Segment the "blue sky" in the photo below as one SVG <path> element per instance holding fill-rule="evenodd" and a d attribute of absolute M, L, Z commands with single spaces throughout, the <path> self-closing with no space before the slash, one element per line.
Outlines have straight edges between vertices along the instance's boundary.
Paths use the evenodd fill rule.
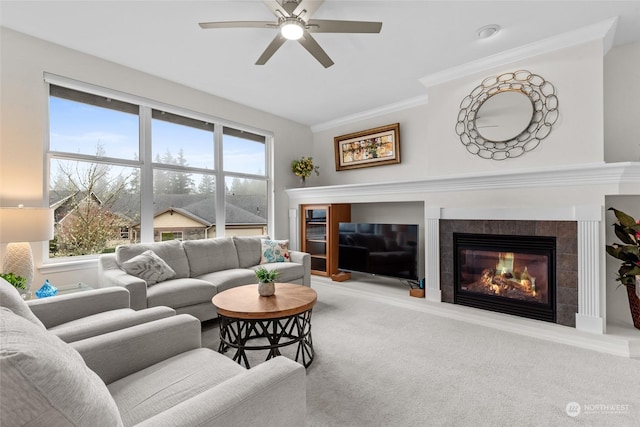
<path fill-rule="evenodd" d="M 137 158 L 139 153 L 138 141 L 139 123 L 137 115 L 117 111 L 54 97 L 50 97 L 50 150 L 91 155 L 95 155 L 100 144 L 105 151 L 105 156 L 132 160 Z M 214 160 L 213 133 L 159 120 L 152 120 L 152 151 L 154 161 L 157 153 L 162 157 L 168 149 L 174 159 L 182 147 L 188 165 L 193 167 L 213 169 Z M 265 150 L 263 144 L 230 136 L 225 134 L 223 142 L 225 171 L 255 174 L 265 172 Z"/>

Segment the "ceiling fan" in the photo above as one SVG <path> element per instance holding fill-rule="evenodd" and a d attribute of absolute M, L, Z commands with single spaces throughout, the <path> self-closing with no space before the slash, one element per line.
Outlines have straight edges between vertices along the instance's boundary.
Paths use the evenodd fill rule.
<path fill-rule="evenodd" d="M 202 29 L 229 28 L 274 28 L 280 31 L 257 60 L 255 65 L 264 65 L 283 44 L 287 40 L 296 40 L 315 58 L 326 68 L 335 64 L 310 33 L 380 33 L 382 22 L 329 20 L 310 19 L 311 15 L 323 4 L 325 0 L 263 0 L 277 18 L 277 22 L 263 21 L 246 21 L 208 22 L 198 23 Z"/>

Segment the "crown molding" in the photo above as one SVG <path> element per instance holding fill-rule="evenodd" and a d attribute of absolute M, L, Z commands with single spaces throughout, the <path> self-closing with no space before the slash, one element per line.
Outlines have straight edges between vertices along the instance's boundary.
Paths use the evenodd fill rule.
<path fill-rule="evenodd" d="M 428 96 L 427 94 L 408 99 L 384 106 L 343 117 L 341 118 L 318 124 L 311 126 L 312 133 L 314 133 L 330 129 L 344 125 L 387 114 L 426 104 L 428 103 Z"/>
<path fill-rule="evenodd" d="M 603 56 L 610 49 L 613 43 L 618 17 L 614 17 L 600 22 L 515 48 L 511 49 L 435 73 L 428 75 L 418 80 L 428 88 L 440 84 L 498 67 L 539 55 L 586 43 L 595 40 L 603 40 Z"/>
<path fill-rule="evenodd" d="M 575 186 L 585 187 L 607 185 L 613 185 L 610 195 L 627 194 L 629 188 L 634 189 L 640 188 L 640 162 L 622 162 L 618 163 L 604 163 L 558 166 L 551 168 L 541 168 L 437 177 L 411 181 L 378 182 L 374 183 L 338 185 L 285 189 L 290 200 L 322 200 L 329 201 L 346 199 L 353 200 L 380 200 L 391 199 L 416 200 L 416 194 L 499 189 L 541 188 Z M 637 190 L 632 194 L 639 194 Z"/>

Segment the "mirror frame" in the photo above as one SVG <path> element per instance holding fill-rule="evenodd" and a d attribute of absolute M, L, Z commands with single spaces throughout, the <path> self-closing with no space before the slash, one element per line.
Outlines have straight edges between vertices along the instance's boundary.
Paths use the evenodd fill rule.
<path fill-rule="evenodd" d="M 555 87 L 540 76 L 525 70 L 520 70 L 486 78 L 462 100 L 455 129 L 462 143 L 470 153 L 485 159 L 502 160 L 518 157 L 538 147 L 541 141 L 549 135 L 559 116 L 558 103 Z M 501 92 L 518 91 L 529 97 L 533 107 L 533 113 L 530 123 L 524 131 L 505 141 L 491 141 L 481 136 L 476 127 L 475 120 L 479 109 L 487 99 Z"/>

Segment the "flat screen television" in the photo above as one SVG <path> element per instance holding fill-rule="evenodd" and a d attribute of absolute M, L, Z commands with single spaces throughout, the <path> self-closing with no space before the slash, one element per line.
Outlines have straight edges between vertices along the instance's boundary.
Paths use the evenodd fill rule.
<path fill-rule="evenodd" d="M 418 224 L 412 224 L 347 223 L 342 221 L 339 225 L 339 236 L 338 269 L 343 271 L 358 272 L 409 280 L 418 281 L 419 270 L 418 265 Z"/>

